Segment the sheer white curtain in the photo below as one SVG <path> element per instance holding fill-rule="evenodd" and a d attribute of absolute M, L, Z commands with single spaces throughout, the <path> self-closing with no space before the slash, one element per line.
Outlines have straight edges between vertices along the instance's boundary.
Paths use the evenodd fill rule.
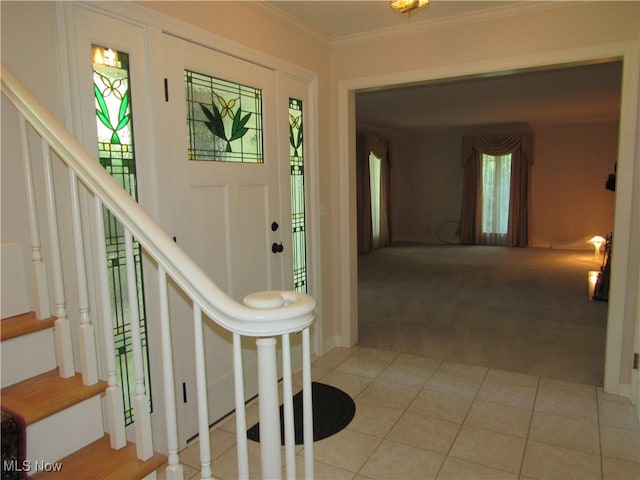
<path fill-rule="evenodd" d="M 381 191 L 381 160 L 372 153 L 369 153 L 369 160 L 370 187 L 371 201 L 371 216 L 372 238 L 372 247 L 375 249 L 381 246 Z"/>
<path fill-rule="evenodd" d="M 497 156 L 482 154 L 482 230 L 481 243 L 491 245 L 508 245 L 507 237 L 509 222 L 511 171 L 511 154 Z"/>
<path fill-rule="evenodd" d="M 389 140 L 373 135 L 361 134 L 356 136 L 356 169 L 357 187 L 358 253 L 366 253 L 372 249 L 386 246 L 390 244 L 391 235 L 389 182 L 390 184 L 390 177 Z"/>

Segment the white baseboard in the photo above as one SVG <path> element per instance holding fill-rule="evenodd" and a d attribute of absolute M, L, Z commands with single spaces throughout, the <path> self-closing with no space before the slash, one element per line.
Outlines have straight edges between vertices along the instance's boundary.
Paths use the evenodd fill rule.
<path fill-rule="evenodd" d="M 631 384 L 629 383 L 621 383 L 619 384 L 618 393 L 619 395 L 631 399 Z"/>
<path fill-rule="evenodd" d="M 324 354 L 337 347 L 343 347 L 342 342 L 342 338 L 340 335 L 336 335 L 323 340 L 322 351 L 320 355 Z"/>

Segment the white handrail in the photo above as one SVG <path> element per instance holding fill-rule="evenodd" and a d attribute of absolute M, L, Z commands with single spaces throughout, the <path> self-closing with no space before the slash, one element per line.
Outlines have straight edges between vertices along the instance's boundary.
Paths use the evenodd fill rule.
<path fill-rule="evenodd" d="M 65 376 L 74 374 L 70 332 L 68 325 L 57 230 L 57 214 L 51 169 L 50 151 L 54 150 L 69 170 L 74 220 L 74 242 L 82 243 L 76 178 L 94 195 L 99 239 L 103 239 L 102 208 L 107 209 L 124 226 L 131 331 L 134 357 L 136 436 L 138 458 L 145 460 L 153 454 L 151 426 L 141 358 L 141 346 L 132 242 L 134 238 L 149 256 L 157 260 L 159 273 L 163 369 L 165 385 L 169 478 L 182 478 L 182 470 L 177 454 L 177 431 L 168 314 L 166 277 L 170 276 L 193 302 L 199 429 L 201 448 L 201 479 L 211 478 L 210 450 L 208 433 L 209 423 L 202 324 L 203 313 L 234 335 L 234 370 L 236 390 L 238 466 L 241 477 L 248 478 L 248 455 L 245 431 L 244 399 L 240 335 L 258 337 L 259 369 L 260 421 L 264 426 L 262 448 L 269 455 L 263 455 L 263 477 L 279 478 L 281 472 L 279 458 L 280 434 L 276 419 L 278 415 L 276 360 L 276 336 L 283 336 L 283 354 L 285 377 L 285 393 L 291 394 L 290 346 L 288 334 L 302 331 L 303 343 L 304 436 L 305 444 L 305 478 L 313 479 L 313 456 L 311 446 L 313 442 L 309 334 L 309 328 L 314 319 L 315 301 L 311 296 L 291 291 L 257 292 L 238 302 L 217 287 L 191 259 L 100 165 L 82 145 L 22 84 L 6 67 L 2 64 L 2 94 L 19 110 L 23 148 L 27 148 L 25 119 L 41 137 L 45 167 L 48 218 L 51 234 L 55 300 L 59 322 L 66 321 L 66 328 L 56 328 L 65 334 L 57 343 L 67 343 L 57 350 L 70 360 L 61 363 L 61 373 Z M 108 384 L 107 405 L 112 448 L 121 448 L 126 441 L 123 420 L 117 413 L 123 409 L 116 380 L 113 341 L 108 323 L 104 321 Z M 287 478 L 294 478 L 295 472 L 292 427 L 293 409 L 291 400 L 285 406 L 287 421 Z M 94 328 L 89 321 L 86 293 L 80 289 L 81 326 Z M 85 284 L 83 259 L 77 259 L 78 279 Z M 105 266 L 98 262 L 98 277 L 106 277 Z M 104 244 L 100 244 L 97 249 L 99 256 L 106 258 Z M 92 341 L 93 333 L 88 332 L 83 342 L 85 346 Z M 32 193 L 30 171 L 27 171 L 27 189 Z M 101 289 L 105 308 L 108 303 L 104 284 Z M 29 169 L 30 157 L 25 150 L 25 169 Z M 30 218 L 37 225 L 35 207 Z M 39 247 L 39 235 L 32 244 Z M 91 372 L 94 367 L 88 367 L 85 372 Z"/>
<path fill-rule="evenodd" d="M 167 273 L 211 319 L 229 331 L 242 335 L 256 337 L 278 335 L 300 331 L 311 325 L 316 302 L 311 296 L 289 291 L 271 292 L 280 296 L 280 307 L 266 309 L 252 308 L 233 299 L 220 289 L 166 233 L 146 211 L 138 205 L 87 151 L 84 147 L 22 84 L 3 63 L 2 68 L 2 91 L 40 135 L 47 139 L 51 147 L 67 165 L 75 171 L 78 178 L 91 191 L 102 200 L 105 207 L 130 231 L 135 238 L 156 261 L 164 267 Z"/>

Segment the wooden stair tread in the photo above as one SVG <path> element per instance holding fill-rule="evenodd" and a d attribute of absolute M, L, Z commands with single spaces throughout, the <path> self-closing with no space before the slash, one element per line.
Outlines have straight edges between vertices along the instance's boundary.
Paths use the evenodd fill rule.
<path fill-rule="evenodd" d="M 137 460 L 135 444 L 129 443 L 119 450 L 112 449 L 108 435 L 104 437 L 69 455 L 61 460 L 62 468 L 59 472 L 40 472 L 30 477 L 35 480 L 39 480 L 52 478 L 57 480 L 68 479 L 103 479 L 108 480 L 125 479 L 141 479 L 165 464 L 167 460 L 166 456 L 159 454 L 155 454 L 147 461 Z"/>
<path fill-rule="evenodd" d="M 29 312 L 24 314 L 18 315 L 1 320 L 0 327 L 0 340 L 4 341 L 10 339 L 18 337 L 27 334 L 54 327 L 56 319 L 55 317 L 51 317 L 44 319 L 36 319 L 35 312 Z"/>
<path fill-rule="evenodd" d="M 77 374 L 72 377 L 64 379 L 59 376 L 58 368 L 37 376 L 1 389 L 1 404 L 10 408 L 21 415 L 24 419 L 26 424 L 29 425 L 87 399 L 104 392 L 108 386 L 107 382 L 100 381 L 90 386 L 85 386 L 82 382 L 82 374 Z"/>

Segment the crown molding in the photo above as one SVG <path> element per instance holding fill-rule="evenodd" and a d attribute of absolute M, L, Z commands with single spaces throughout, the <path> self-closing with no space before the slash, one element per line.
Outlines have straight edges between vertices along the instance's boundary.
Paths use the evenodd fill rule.
<path fill-rule="evenodd" d="M 251 1 L 245 3 L 246 6 L 267 17 L 281 24 L 286 28 L 294 28 L 312 37 L 317 41 L 328 48 L 332 47 L 332 40 L 318 30 L 290 14 L 276 7 L 265 1 Z"/>
<path fill-rule="evenodd" d="M 425 20 L 411 24 L 386 28 L 373 31 L 336 38 L 332 43 L 332 47 L 340 47 L 358 44 L 378 40 L 387 40 L 391 38 L 396 38 L 400 34 L 404 35 L 423 32 L 428 30 L 441 29 L 506 18 L 548 10 L 569 7 L 579 4 L 596 3 L 592 1 L 569 0 L 571 1 L 525 1 L 488 8 L 484 10 Z"/>

